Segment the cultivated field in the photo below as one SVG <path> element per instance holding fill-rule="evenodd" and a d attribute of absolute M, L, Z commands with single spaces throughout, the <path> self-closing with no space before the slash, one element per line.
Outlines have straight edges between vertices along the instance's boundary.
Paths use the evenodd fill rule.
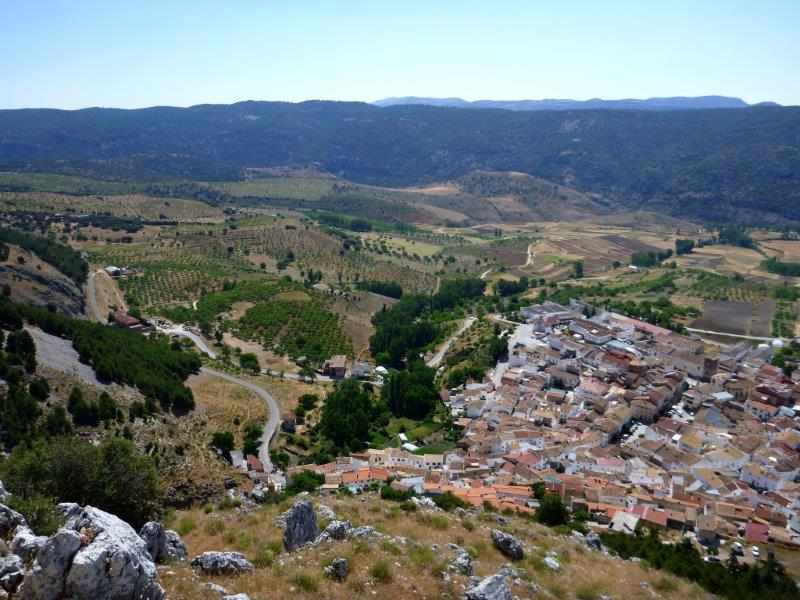
<path fill-rule="evenodd" d="M 0 192 L 0 206 L 5 210 L 31 211 L 35 212 L 84 214 L 89 213 L 103 213 L 121 217 L 139 218 L 145 220 L 154 220 L 222 222 L 223 214 L 220 209 L 195 200 L 156 198 L 139 194 L 125 195 L 101 195 L 81 196 L 42 192 Z"/>
<path fill-rule="evenodd" d="M 332 191 L 337 180 L 331 178 L 309 177 L 271 177 L 239 182 L 214 182 L 207 184 L 212 188 L 220 190 L 232 196 L 245 197 L 251 196 L 256 197 L 267 197 L 304 200 L 318 200 Z"/>
<path fill-rule="evenodd" d="M 770 336 L 772 329 L 771 325 L 776 307 L 776 301 L 767 299 L 756 303 L 750 302 L 734 302 L 722 300 L 711 300 L 704 303 L 702 316 L 692 322 L 691 327 L 705 330 L 762 337 Z"/>

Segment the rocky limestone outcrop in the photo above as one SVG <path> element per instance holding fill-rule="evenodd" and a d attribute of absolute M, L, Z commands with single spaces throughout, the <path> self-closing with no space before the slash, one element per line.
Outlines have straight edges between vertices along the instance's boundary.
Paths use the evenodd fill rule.
<path fill-rule="evenodd" d="M 12 292 L 12 299 L 16 302 L 38 306 L 45 306 L 52 305 L 57 307 L 59 312 L 74 317 L 82 316 L 84 312 L 84 297 L 80 288 L 72 280 L 52 266 L 43 264 L 38 261 L 32 261 L 30 253 L 18 250 L 19 254 L 26 258 L 26 263 L 22 264 L 15 262 L 0 263 L 0 284 L 10 284 Z M 37 270 L 36 265 L 43 266 L 45 271 Z"/>
<path fill-rule="evenodd" d="M 326 576 L 336 581 L 342 581 L 347 577 L 349 570 L 349 564 L 347 559 L 339 557 L 333 560 L 324 570 Z"/>
<path fill-rule="evenodd" d="M 412 496 L 410 500 L 417 508 L 422 510 L 439 511 L 441 510 L 431 498 L 426 497 L 422 497 Z"/>
<path fill-rule="evenodd" d="M 522 544 L 518 539 L 511 535 L 496 529 L 491 530 L 491 538 L 494 546 L 503 554 L 512 560 L 518 561 L 524 559 L 524 550 Z"/>
<path fill-rule="evenodd" d="M 455 551 L 455 556 L 452 561 L 448 564 L 448 571 L 461 575 L 468 576 L 472 576 L 474 571 L 472 558 L 466 550 L 454 544 L 449 546 Z"/>
<path fill-rule="evenodd" d="M 180 537 L 178 533 L 172 530 L 168 530 L 160 523 L 153 521 L 145 524 L 140 531 L 139 535 L 144 540 L 148 552 L 153 560 L 158 563 L 161 563 L 185 560 L 188 556 L 188 552 L 185 544 Z"/>
<path fill-rule="evenodd" d="M 506 580 L 506 576 L 502 573 L 497 573 L 481 580 L 466 591 L 465 596 L 466 600 L 512 600 L 513 596 Z"/>
<path fill-rule="evenodd" d="M 602 543 L 600 537 L 596 532 L 590 532 L 585 536 L 584 541 L 587 547 L 593 550 L 602 551 Z"/>
<path fill-rule="evenodd" d="M 229 594 L 228 590 L 221 586 L 213 582 L 205 582 L 203 585 L 205 588 L 221 596 L 225 596 Z"/>
<path fill-rule="evenodd" d="M 9 594 L 15 593 L 24 577 L 24 567 L 23 560 L 17 555 L 12 554 L 0 558 L 0 587 Z"/>
<path fill-rule="evenodd" d="M 286 525 L 284 531 L 283 540 L 284 548 L 288 551 L 292 551 L 306 544 L 314 541 L 319 534 L 316 520 L 316 516 L 312 504 L 307 500 L 300 500 L 295 503 L 286 516 Z"/>
<path fill-rule="evenodd" d="M 65 518 L 63 526 L 51 537 L 35 535 L 21 514 L 0 503 L 0 537 L 10 541 L 7 548 L 12 553 L 2 558 L 0 569 L 0 586 L 7 592 L 25 600 L 57 600 L 65 597 L 75 600 L 163 600 L 164 592 L 158 583 L 156 568 L 143 541 L 131 526 L 112 514 L 90 506 L 83 507 L 70 503 L 57 506 Z"/>
<path fill-rule="evenodd" d="M 369 526 L 358 526 L 360 527 L 355 527 L 349 530 L 347 534 L 348 538 L 357 539 L 380 539 L 385 537 L 373 527 Z"/>
<path fill-rule="evenodd" d="M 249 495 L 252 500 L 258 504 L 262 504 L 268 501 L 270 494 L 270 492 L 268 488 L 262 484 L 257 484 L 252 490 Z"/>
<path fill-rule="evenodd" d="M 69 573 L 73 558 L 81 547 L 81 535 L 75 531 L 67 529 L 61 529 L 48 539 L 39 552 L 31 570 L 24 577 L 21 596 L 23 600 L 57 600 L 65 595 L 66 579 Z"/>
<path fill-rule="evenodd" d="M 334 512 L 332 508 L 324 504 L 318 504 L 317 509 L 317 514 L 320 520 L 332 521 L 337 519 L 336 513 Z"/>
<path fill-rule="evenodd" d="M 6 539 L 10 534 L 20 526 L 28 526 L 23 516 L 16 511 L 3 504 L 0 504 L 0 538 Z"/>
<path fill-rule="evenodd" d="M 346 539 L 348 532 L 353 528 L 349 521 L 332 520 L 314 541 L 313 544 L 316 545 L 329 541 L 340 541 Z"/>
<path fill-rule="evenodd" d="M 237 575 L 253 571 L 254 567 L 242 554 L 237 552 L 215 551 L 207 551 L 192 559 L 191 566 L 200 569 L 204 574 L 219 575 Z"/>
<path fill-rule="evenodd" d="M 164 591 L 157 582 L 157 572 L 144 541 L 129 524 L 114 515 L 91 506 L 81 507 L 75 504 L 63 504 L 58 506 L 66 517 L 65 529 L 79 534 L 81 547 L 73 557 L 65 582 L 66 597 L 123 600 L 161 600 L 164 596 Z"/>
<path fill-rule="evenodd" d="M 17 555 L 26 563 L 32 562 L 36 557 L 39 551 L 44 545 L 48 538 L 44 536 L 35 535 L 33 531 L 26 525 L 21 525 L 16 528 L 10 544 L 10 550 L 13 554 Z"/>

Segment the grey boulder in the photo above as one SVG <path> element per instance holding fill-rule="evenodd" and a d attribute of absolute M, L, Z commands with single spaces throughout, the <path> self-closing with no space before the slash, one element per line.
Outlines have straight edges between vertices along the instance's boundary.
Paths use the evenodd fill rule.
<path fill-rule="evenodd" d="M 223 596 L 222 600 L 250 600 L 250 598 L 247 594 L 243 593 L 240 593 L 236 594 Z"/>
<path fill-rule="evenodd" d="M 22 559 L 18 556 L 12 554 L 4 557 L 0 557 L 0 587 L 8 593 L 12 594 L 16 592 L 24 577 L 24 565 Z"/>
<path fill-rule="evenodd" d="M 551 570 L 556 572 L 560 570 L 560 563 L 555 556 L 546 556 L 543 561 L 546 566 Z"/>
<path fill-rule="evenodd" d="M 258 504 L 262 504 L 266 502 L 269 498 L 269 489 L 265 487 L 261 484 L 255 486 L 249 495 L 252 500 Z"/>
<path fill-rule="evenodd" d="M 181 539 L 177 532 L 165 529 L 161 523 L 155 522 L 148 522 L 142 528 L 139 534 L 146 544 L 147 550 L 153 560 L 158 563 L 186 560 L 188 553 L 185 543 Z"/>
<path fill-rule="evenodd" d="M 22 600 L 55 600 L 62 597 L 65 591 L 65 578 L 70 568 L 71 562 L 81 546 L 81 536 L 77 532 L 66 529 L 61 529 L 48 539 L 39 552 L 31 570 L 25 576 L 22 589 Z"/>
<path fill-rule="evenodd" d="M 587 547 L 593 550 L 602 551 L 602 543 L 600 538 L 598 534 L 594 532 L 589 532 L 585 537 L 584 541 Z"/>
<path fill-rule="evenodd" d="M 379 539 L 384 536 L 373 527 L 369 526 L 360 526 L 350 529 L 347 534 L 349 538 L 358 539 Z"/>
<path fill-rule="evenodd" d="M 312 504 L 307 500 L 299 500 L 293 506 L 286 515 L 286 525 L 284 530 L 283 541 L 284 546 L 287 551 L 292 551 L 315 540 L 319 534 L 319 532 L 316 521 L 316 516 Z"/>
<path fill-rule="evenodd" d="M 472 576 L 474 571 L 473 566 L 472 557 L 464 550 L 460 548 L 457 548 L 456 555 L 448 566 L 448 570 L 455 573 L 466 576 Z"/>
<path fill-rule="evenodd" d="M 349 521 L 344 521 L 334 520 L 329 523 L 323 532 L 323 534 L 327 534 L 330 539 L 341 541 L 347 537 L 348 532 L 353 528 Z"/>
<path fill-rule="evenodd" d="M 27 526 L 25 519 L 20 513 L 3 504 L 0 504 L 0 538 L 6 539 L 18 526 Z"/>
<path fill-rule="evenodd" d="M 45 536 L 36 536 L 31 529 L 26 526 L 18 526 L 10 543 L 10 551 L 21 557 L 24 562 L 29 563 L 35 559 L 39 551 L 44 545 L 48 538 Z"/>
<path fill-rule="evenodd" d="M 512 600 L 512 593 L 506 581 L 506 577 L 500 573 L 484 578 L 478 583 L 466 590 L 465 596 L 467 600 Z"/>
<path fill-rule="evenodd" d="M 228 590 L 221 586 L 213 582 L 204 582 L 204 587 L 211 591 L 223 596 L 228 594 Z"/>
<path fill-rule="evenodd" d="M 332 508 L 324 504 L 319 504 L 317 507 L 317 513 L 319 518 L 323 520 L 331 521 L 337 519 L 336 515 Z"/>
<path fill-rule="evenodd" d="M 254 570 L 253 566 L 241 553 L 235 552 L 207 551 L 192 559 L 191 566 L 200 569 L 204 574 L 221 575 L 235 575 L 250 572 Z"/>
<path fill-rule="evenodd" d="M 346 558 L 336 558 L 324 569 L 325 575 L 337 581 L 341 581 L 345 579 L 349 571 L 349 564 Z"/>
<path fill-rule="evenodd" d="M 494 546 L 503 554 L 507 557 L 513 560 L 522 560 L 524 557 L 524 552 L 522 544 L 520 543 L 518 539 L 511 535 L 496 529 L 491 531 L 491 538 Z"/>

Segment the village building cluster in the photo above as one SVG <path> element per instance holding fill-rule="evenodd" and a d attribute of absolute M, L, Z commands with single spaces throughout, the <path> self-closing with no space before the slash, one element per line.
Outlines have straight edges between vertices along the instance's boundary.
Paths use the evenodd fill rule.
<path fill-rule="evenodd" d="M 587 319 L 580 303 L 563 306 L 549 302 L 522 309 L 525 320 L 508 338 L 509 360 L 498 363 L 482 380 L 444 393 L 444 400 L 462 434 L 458 447 L 443 454 L 423 454 L 399 448 L 366 451 L 314 468 L 325 476 L 327 490 L 345 486 L 356 492 L 373 483 L 392 480 L 392 485 L 430 495 L 448 492 L 477 507 L 487 503 L 499 508 L 533 512 L 538 504 L 531 490 L 538 482 L 561 497 L 572 511 L 585 511 L 593 521 L 630 534 L 640 525 L 694 535 L 700 543 L 714 546 L 722 540 L 800 545 L 800 383 L 769 363 L 773 347 L 739 345 L 711 354 L 702 340 L 608 311 Z"/>

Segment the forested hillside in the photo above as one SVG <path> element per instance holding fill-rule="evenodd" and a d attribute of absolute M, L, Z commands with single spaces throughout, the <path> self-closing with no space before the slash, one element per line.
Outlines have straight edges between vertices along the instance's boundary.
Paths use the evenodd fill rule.
<path fill-rule="evenodd" d="M 476 169 L 523 172 L 581 190 L 599 193 L 625 207 L 646 207 L 684 216 L 716 220 L 773 220 L 783 218 L 800 220 L 800 108 L 759 107 L 730 110 L 655 111 L 544 111 L 468 110 L 422 106 L 375 107 L 369 104 L 313 101 L 298 104 L 246 102 L 230 105 L 202 105 L 184 109 L 163 107 L 137 110 L 88 109 L 79 111 L 35 110 L 0 110 L 0 169 L 50 171 L 138 180 L 235 180 L 243 177 L 244 167 L 315 165 L 352 181 L 383 185 L 402 185 L 454 179 Z"/>

